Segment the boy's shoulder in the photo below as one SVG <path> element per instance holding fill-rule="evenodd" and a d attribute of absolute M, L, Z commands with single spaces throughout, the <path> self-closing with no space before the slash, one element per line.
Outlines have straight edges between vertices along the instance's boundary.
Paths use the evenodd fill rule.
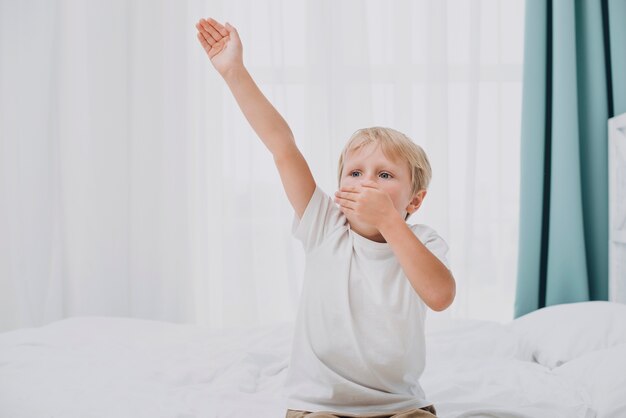
<path fill-rule="evenodd" d="M 424 238 L 428 238 L 437 236 L 438 237 L 439 235 L 433 228 L 425 224 L 407 224 L 410 228 L 420 239 Z"/>
<path fill-rule="evenodd" d="M 430 226 L 423 224 L 417 224 L 413 225 L 409 225 L 413 232 L 418 238 L 432 253 L 436 255 L 445 266 L 449 269 L 450 267 L 447 256 L 449 249 L 448 243 Z"/>

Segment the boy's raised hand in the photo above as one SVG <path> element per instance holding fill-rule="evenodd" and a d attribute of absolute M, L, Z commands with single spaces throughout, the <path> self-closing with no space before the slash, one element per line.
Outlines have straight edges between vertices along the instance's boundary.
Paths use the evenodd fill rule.
<path fill-rule="evenodd" d="M 238 66 L 243 66 L 242 51 L 242 45 L 237 31 L 233 26 L 228 23 L 224 26 L 210 17 L 206 19 L 202 18 L 196 25 L 198 32 L 197 37 L 215 68 L 224 77 L 228 71 Z"/>

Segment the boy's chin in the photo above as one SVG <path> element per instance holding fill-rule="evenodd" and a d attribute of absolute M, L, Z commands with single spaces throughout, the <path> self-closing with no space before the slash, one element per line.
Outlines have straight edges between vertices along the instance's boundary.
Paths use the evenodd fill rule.
<path fill-rule="evenodd" d="M 377 228 L 374 227 L 369 224 L 354 222 L 352 222 L 348 219 L 349 226 L 351 230 L 361 236 L 373 241 L 380 242 L 386 242 L 384 238 Z"/>
<path fill-rule="evenodd" d="M 352 219 L 348 216 L 346 214 L 346 217 L 351 228 L 351 229 L 356 230 L 363 233 L 370 234 L 375 234 L 379 232 L 378 229 L 371 225 L 366 223 L 360 222 L 357 221 Z"/>
<path fill-rule="evenodd" d="M 358 229 L 358 230 L 370 233 L 377 233 L 379 232 L 377 228 L 370 224 L 362 222 L 357 221 L 353 219 L 349 216 L 349 215 L 345 214 L 344 215 L 347 219 L 348 222 L 352 229 Z M 407 214 L 405 212 L 405 218 Z"/>

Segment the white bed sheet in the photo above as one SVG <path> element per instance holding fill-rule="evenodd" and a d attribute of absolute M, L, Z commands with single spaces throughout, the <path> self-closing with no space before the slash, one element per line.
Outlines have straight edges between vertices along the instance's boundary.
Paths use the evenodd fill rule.
<path fill-rule="evenodd" d="M 203 327 L 127 318 L 99 317 L 77 317 L 59 321 L 43 327 L 18 330 L 0 334 L 0 418 L 77 417 L 174 417 L 178 418 L 207 417 L 285 417 L 285 410 L 280 391 L 288 366 L 293 324 L 288 322 L 266 327 L 215 331 Z M 510 326 L 487 321 L 429 321 L 427 335 L 427 366 L 422 379 L 424 390 L 442 418 L 467 417 L 617 418 L 626 416 L 618 399 L 626 399 L 626 380 L 618 378 L 624 373 L 615 373 L 614 383 L 600 391 L 590 381 L 598 350 L 555 368 L 550 368 L 531 360 L 520 344 L 520 334 Z M 608 370 L 616 367 L 626 372 L 626 343 L 609 348 L 612 361 L 602 365 Z"/>

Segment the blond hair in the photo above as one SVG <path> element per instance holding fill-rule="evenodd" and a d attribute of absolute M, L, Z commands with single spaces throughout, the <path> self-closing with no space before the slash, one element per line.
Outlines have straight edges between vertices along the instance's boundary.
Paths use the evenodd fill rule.
<path fill-rule="evenodd" d="M 432 176 L 432 170 L 426 154 L 423 149 L 404 134 L 394 129 L 383 127 L 371 127 L 357 130 L 352 135 L 347 142 L 339 158 L 338 171 L 338 187 L 340 184 L 346 154 L 350 151 L 357 150 L 369 144 L 379 144 L 385 156 L 390 159 L 398 159 L 406 161 L 409 165 L 411 176 L 411 197 L 421 190 L 427 190 L 429 184 Z"/>

